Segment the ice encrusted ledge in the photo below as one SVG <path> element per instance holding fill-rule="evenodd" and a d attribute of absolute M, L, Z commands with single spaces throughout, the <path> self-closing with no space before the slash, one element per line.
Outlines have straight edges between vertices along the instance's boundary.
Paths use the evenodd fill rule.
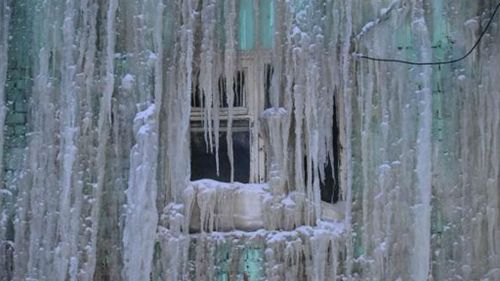
<path fill-rule="evenodd" d="M 192 182 L 184 194 L 184 204 L 170 204 L 165 208 L 161 217 L 157 235 L 157 254 L 161 257 L 159 266 L 166 275 L 159 277 L 165 280 L 265 280 L 271 281 L 292 280 L 334 280 L 343 270 L 341 261 L 346 252 L 346 234 L 341 211 L 343 204 L 321 204 L 322 216 L 312 224 L 305 224 L 307 208 L 314 209 L 311 203 L 301 193 L 291 193 L 286 196 L 272 195 L 268 184 L 227 183 L 204 179 Z"/>
<path fill-rule="evenodd" d="M 300 226 L 316 224 L 316 219 L 307 216 L 315 211 L 313 204 L 303 193 L 293 192 L 287 195 L 273 195 L 270 187 L 267 183 L 261 184 L 227 183 L 206 179 L 191 182 L 190 186 L 184 192 L 185 211 L 184 213 L 189 221 L 189 229 L 191 233 L 216 231 L 223 232 L 236 230 L 247 231 L 255 231 L 260 229 L 271 230 L 292 230 Z M 321 203 L 321 219 L 327 221 L 335 221 L 340 222 L 342 218 L 341 204 L 335 205 Z"/>

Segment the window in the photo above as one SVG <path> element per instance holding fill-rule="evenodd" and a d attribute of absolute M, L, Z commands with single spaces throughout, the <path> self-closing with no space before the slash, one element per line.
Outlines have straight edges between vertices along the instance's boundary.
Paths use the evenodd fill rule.
<path fill-rule="evenodd" d="M 259 135 L 259 117 L 264 107 L 264 95 L 265 85 L 264 76 L 259 74 L 259 69 L 265 69 L 262 61 L 256 59 L 256 54 L 252 52 L 240 52 L 240 68 L 235 72 L 232 87 L 228 87 L 226 77 L 220 76 L 218 80 L 217 91 L 219 117 L 218 148 L 218 160 L 215 151 L 215 143 L 211 148 L 203 126 L 204 118 L 203 106 L 205 102 L 202 95 L 196 75 L 193 81 L 193 87 L 191 103 L 192 108 L 191 119 L 191 180 L 206 178 L 230 182 L 230 165 L 226 141 L 228 112 L 227 95 L 232 94 L 234 99 L 232 114 L 233 123 L 231 128 L 232 133 L 234 164 L 234 181 L 243 182 L 265 182 L 264 141 Z"/>
<path fill-rule="evenodd" d="M 237 11 L 237 26 L 238 69 L 234 72 L 232 85 L 228 85 L 228 79 L 222 75 L 216 78 L 215 93 L 212 97 L 217 112 L 219 128 L 217 133 L 218 141 L 218 159 L 216 155 L 214 140 L 210 141 L 206 131 L 207 125 L 204 117 L 206 113 L 204 96 L 200 87 L 200 73 L 193 73 L 191 128 L 191 180 L 206 178 L 227 182 L 231 181 L 231 172 L 226 138 L 228 131 L 227 125 L 228 111 L 227 96 L 233 94 L 232 115 L 233 123 L 231 131 L 234 162 L 234 181 L 243 182 L 257 183 L 266 181 L 266 156 L 264 152 L 264 140 L 260 134 L 260 117 L 265 108 L 271 107 L 270 95 L 271 87 L 271 81 L 275 71 L 271 63 L 271 49 L 274 43 L 274 0 L 238 0 L 236 5 Z M 339 172 L 340 156 L 339 129 L 337 125 L 333 129 L 334 141 L 334 158 L 328 161 L 321 173 L 321 199 L 326 202 L 333 203 L 339 200 L 340 196 L 339 187 Z M 215 50 L 217 56 L 223 59 L 224 39 L 216 46 L 222 50 Z M 218 24 L 218 36 L 224 38 L 223 24 Z M 334 116 L 334 124 L 339 124 Z"/>
<path fill-rule="evenodd" d="M 219 145 L 218 158 L 219 173 L 217 173 L 217 161 L 215 153 L 211 152 L 207 146 L 204 135 L 204 131 L 202 127 L 193 127 L 200 123 L 192 123 L 191 136 L 191 176 L 192 180 L 208 178 L 226 182 L 230 182 L 230 165 L 228 156 L 226 139 L 227 133 L 227 126 L 223 123 L 222 128 L 219 132 Z M 232 136 L 233 142 L 234 166 L 234 180 L 240 182 L 249 182 L 250 178 L 250 132 L 247 120 L 233 124 Z"/>
<path fill-rule="evenodd" d="M 206 130 L 207 126 L 204 114 L 208 114 L 204 109 L 205 105 L 204 94 L 200 88 L 200 73 L 194 73 L 191 102 L 192 111 L 191 116 L 191 180 L 209 178 L 224 181 L 230 181 L 230 166 L 226 139 L 228 131 L 227 125 L 228 113 L 227 95 L 233 95 L 231 132 L 234 161 L 234 180 L 242 182 L 265 182 L 265 166 L 264 141 L 259 134 L 259 118 L 265 106 L 269 104 L 268 97 L 271 73 L 270 56 L 274 33 L 274 0 L 239 0 L 235 1 L 237 12 L 237 28 L 238 69 L 234 74 L 233 85 L 228 85 L 227 78 L 221 75 L 218 79 L 212 98 L 218 98 L 213 103 L 218 119 L 219 128 L 216 136 L 208 136 Z M 224 31 L 223 7 L 217 7 L 217 25 L 215 34 L 221 38 L 216 51 L 217 56 L 222 56 L 225 36 Z M 218 159 L 216 155 L 216 145 L 209 137 L 218 138 Z"/>
<path fill-rule="evenodd" d="M 217 89 L 218 99 L 217 103 L 224 113 L 229 106 L 227 102 L 227 94 L 233 94 L 233 105 L 232 105 L 234 113 L 239 114 L 246 113 L 248 110 L 246 83 L 246 70 L 239 70 L 234 74 L 232 89 L 228 89 L 226 81 L 227 79 L 222 75 L 218 78 Z M 193 91 L 191 97 L 191 105 L 193 112 L 200 114 L 204 106 L 206 106 L 203 95 L 200 89 L 199 80 L 199 72 L 195 76 L 193 83 Z"/>
<path fill-rule="evenodd" d="M 339 121 L 337 118 L 337 108 L 338 104 L 334 100 L 335 111 L 334 109 L 333 121 L 334 127 L 332 128 L 333 140 L 333 159 L 328 158 L 327 164 L 324 168 L 324 177 L 320 184 L 321 200 L 328 203 L 334 203 L 338 202 L 341 198 L 340 189 L 340 182 L 339 184 L 340 176 L 339 172 L 340 166 L 340 149 L 341 145 L 339 140 Z"/>

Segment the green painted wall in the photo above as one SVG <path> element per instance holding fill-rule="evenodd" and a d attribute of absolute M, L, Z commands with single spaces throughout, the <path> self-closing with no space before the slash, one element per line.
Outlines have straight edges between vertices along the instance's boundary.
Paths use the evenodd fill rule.
<path fill-rule="evenodd" d="M 239 49 L 247 51 L 257 48 L 269 49 L 273 47 L 274 39 L 274 0 L 264 0 L 258 1 L 258 6 L 255 5 L 256 1 L 250 0 L 240 0 L 239 5 L 239 9 L 238 22 L 239 26 L 238 35 L 238 39 Z"/>

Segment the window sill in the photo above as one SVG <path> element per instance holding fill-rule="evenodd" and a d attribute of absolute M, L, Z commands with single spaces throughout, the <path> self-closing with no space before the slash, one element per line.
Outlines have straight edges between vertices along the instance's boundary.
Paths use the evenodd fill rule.
<path fill-rule="evenodd" d="M 227 232 L 236 230 L 245 231 L 256 231 L 260 229 L 271 230 L 291 230 L 304 225 L 304 209 L 312 208 L 312 204 L 306 200 L 304 195 L 299 193 L 292 193 L 284 197 L 277 197 L 272 195 L 270 186 L 266 183 L 262 184 L 226 183 L 208 179 L 203 179 L 191 182 L 185 193 L 186 206 L 190 206 L 189 211 L 191 233 L 208 232 Z M 343 220 L 344 203 L 340 202 L 335 204 L 321 202 L 321 221 L 339 222 Z"/>

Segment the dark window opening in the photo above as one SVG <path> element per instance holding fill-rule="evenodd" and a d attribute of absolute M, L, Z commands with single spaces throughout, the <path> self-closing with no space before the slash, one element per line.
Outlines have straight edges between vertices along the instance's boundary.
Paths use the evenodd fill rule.
<path fill-rule="evenodd" d="M 271 97 L 271 89 L 272 77 L 274 73 L 274 69 L 271 64 L 266 64 L 264 67 L 264 88 L 265 104 L 265 108 L 270 108 L 271 106 L 270 95 Z"/>
<path fill-rule="evenodd" d="M 234 77 L 232 90 L 233 96 L 233 107 L 246 107 L 247 103 L 246 98 L 246 93 L 245 86 L 246 82 L 245 71 L 241 70 L 242 71 L 237 71 Z M 193 75 L 191 102 L 192 108 L 200 108 L 205 106 L 205 103 L 203 94 L 199 84 L 199 71 Z M 218 91 L 219 105 L 222 108 L 228 108 L 229 106 L 227 100 L 227 87 L 226 78 L 221 75 L 218 80 L 217 91 Z"/>
<path fill-rule="evenodd" d="M 203 129 L 200 130 L 192 130 L 190 139 L 191 151 L 191 180 L 195 180 L 207 178 L 226 182 L 230 182 L 230 173 L 231 169 L 227 149 L 227 143 L 226 139 L 227 131 L 219 131 L 219 174 L 217 174 L 215 149 L 211 152 L 205 140 Z M 250 174 L 250 135 L 248 125 L 246 121 L 246 127 L 233 127 L 232 137 L 233 141 L 234 169 L 234 181 L 243 182 L 249 182 Z"/>
<path fill-rule="evenodd" d="M 340 151 L 341 153 L 339 138 L 339 128 L 336 113 L 336 101 L 334 100 L 333 126 L 332 130 L 333 138 L 333 159 L 329 158 L 324 168 L 324 178 L 320 184 L 321 200 L 330 203 L 336 203 L 340 198 L 339 172 L 340 164 Z"/>
<path fill-rule="evenodd" d="M 334 162 L 334 166 L 332 171 L 332 163 L 331 159 L 328 159 L 327 164 L 324 168 L 325 175 L 325 179 L 320 183 L 321 199 L 322 201 L 330 203 L 335 203 L 339 200 L 340 194 L 339 186 L 338 182 L 338 158 L 335 158 L 333 162 Z"/>
<path fill-rule="evenodd" d="M 323 169 L 323 177 L 320 181 L 320 191 L 321 201 L 329 203 L 336 203 L 340 198 L 338 179 L 338 170 L 335 166 L 335 162 L 339 163 L 338 162 L 337 157 L 334 161 L 334 169 L 332 169 L 332 161 L 328 158 Z M 304 156 L 304 184 L 306 184 L 308 180 L 309 175 L 307 167 L 307 160 Z"/>
<path fill-rule="evenodd" d="M 191 92 L 192 90 L 191 97 L 191 107 L 203 107 L 204 103 L 204 98 L 200 88 L 199 81 L 199 77 L 200 75 L 199 70 L 195 72 L 193 70 L 192 87 Z"/>
<path fill-rule="evenodd" d="M 341 199 L 339 180 L 340 155 L 339 130 L 335 110 L 333 117 L 334 119 L 332 131 L 333 137 L 333 159 L 328 158 L 323 169 L 323 177 L 320 181 L 320 192 L 321 200 L 328 203 L 335 203 Z M 307 160 L 304 156 L 304 183 L 307 183 L 308 177 Z M 335 107 L 335 101 L 334 104 Z"/>

